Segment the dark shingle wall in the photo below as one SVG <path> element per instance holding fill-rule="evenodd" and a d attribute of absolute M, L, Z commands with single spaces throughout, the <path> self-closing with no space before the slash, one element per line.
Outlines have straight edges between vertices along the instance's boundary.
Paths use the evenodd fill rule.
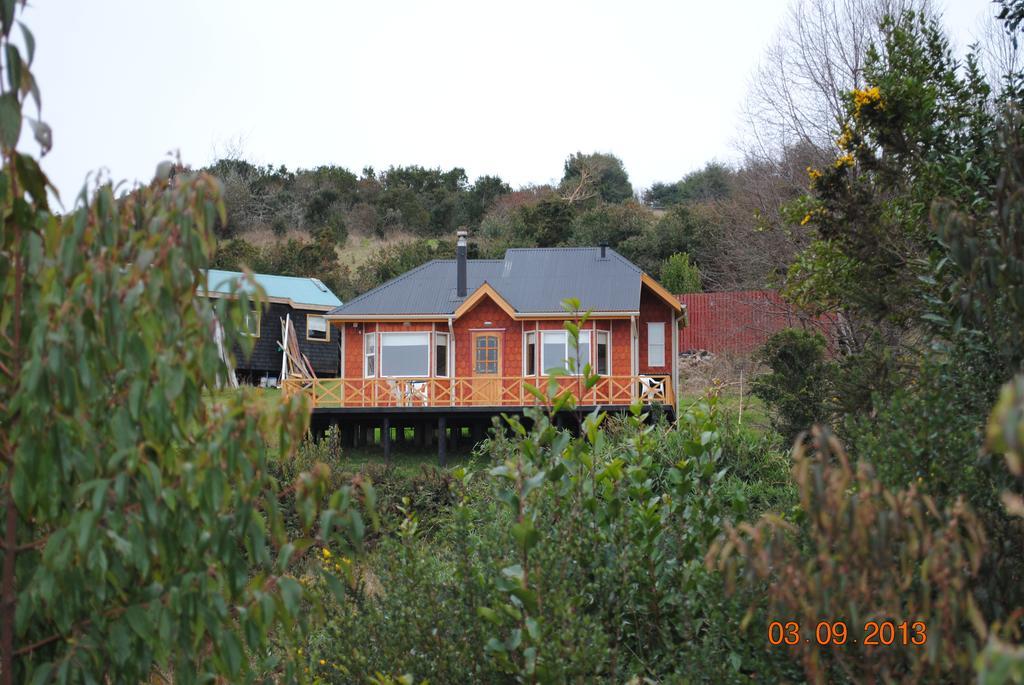
<path fill-rule="evenodd" d="M 301 352 L 307 356 L 316 373 L 320 377 L 334 377 L 338 376 L 340 358 L 340 334 L 336 327 L 328 327 L 330 334 L 329 341 L 310 340 L 306 339 L 306 316 L 310 314 L 320 315 L 324 312 L 307 312 L 296 309 L 291 312 L 292 320 L 298 339 Z"/>
<path fill-rule="evenodd" d="M 264 306 L 259 336 L 248 359 L 241 358 L 240 350 L 236 349 L 235 354 L 238 361 L 237 369 L 263 373 L 277 377 L 280 373 L 282 358 L 278 343 L 282 337 L 281 320 L 290 314 L 299 343 L 300 351 L 307 356 L 318 376 L 329 377 L 338 375 L 339 359 L 339 344 L 336 330 L 331 330 L 331 338 L 329 342 L 306 340 L 306 311 L 293 309 L 284 304 L 272 303 Z"/>

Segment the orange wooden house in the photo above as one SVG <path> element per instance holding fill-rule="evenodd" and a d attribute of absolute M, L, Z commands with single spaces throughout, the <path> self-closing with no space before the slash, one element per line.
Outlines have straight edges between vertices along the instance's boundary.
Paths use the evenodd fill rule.
<path fill-rule="evenodd" d="M 678 299 L 621 255 L 608 247 L 509 249 L 501 260 L 468 259 L 465 233 L 459 235 L 456 260 L 434 260 L 412 270 L 328 312 L 327 318 L 339 343 L 342 370 L 339 378 L 282 381 L 285 394 L 308 393 L 314 402 L 314 415 L 371 415 L 382 422 L 388 416 L 386 442 L 392 427 L 436 414 L 442 442 L 445 426 L 487 417 L 502 411 L 515 411 L 536 403 L 525 384 L 542 385 L 549 369 L 567 370 L 559 382 L 575 391 L 580 406 L 621 409 L 638 400 L 674 411 L 679 336 L 677 332 L 684 315 Z M 589 314 L 576 347 L 562 325 L 569 315 L 561 303 L 575 297 Z M 583 388 L 577 370 L 587 363 L 602 379 L 590 390 Z"/>

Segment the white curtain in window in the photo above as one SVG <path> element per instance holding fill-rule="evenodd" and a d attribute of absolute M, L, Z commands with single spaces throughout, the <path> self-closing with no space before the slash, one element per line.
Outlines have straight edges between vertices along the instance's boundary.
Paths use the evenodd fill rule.
<path fill-rule="evenodd" d="M 574 359 L 575 373 L 582 373 L 583 368 L 590 360 L 590 331 L 581 331 L 579 335 L 579 352 L 578 356 L 568 333 L 564 331 L 546 331 L 541 333 L 542 345 L 541 344 L 542 371 L 545 375 L 552 369 L 569 370 L 568 359 Z"/>
<path fill-rule="evenodd" d="M 648 366 L 665 366 L 665 322 L 648 322 Z"/>
<path fill-rule="evenodd" d="M 381 358 L 380 363 L 381 375 L 387 377 L 425 377 L 429 375 L 430 354 L 430 337 L 428 332 L 420 333 L 381 333 Z"/>
<path fill-rule="evenodd" d="M 541 333 L 542 343 L 541 347 L 542 367 L 542 373 L 546 374 L 553 369 L 565 369 L 566 345 L 566 332 L 562 331 L 550 331 Z"/>
<path fill-rule="evenodd" d="M 582 374 L 584 368 L 590 361 L 590 331 L 580 331 L 578 340 L 579 350 L 578 355 L 571 337 L 567 335 L 567 339 L 569 344 L 567 350 L 567 359 L 572 359 L 575 374 Z M 566 367 L 568 370 L 569 366 L 567 363 Z"/>
<path fill-rule="evenodd" d="M 309 337 L 316 337 L 325 338 L 327 331 L 327 320 L 323 317 L 309 315 L 311 316 L 307 316 L 307 333 Z"/>
<path fill-rule="evenodd" d="M 371 333 L 367 333 L 364 338 L 364 375 L 367 377 L 374 377 L 376 374 L 376 334 Z"/>

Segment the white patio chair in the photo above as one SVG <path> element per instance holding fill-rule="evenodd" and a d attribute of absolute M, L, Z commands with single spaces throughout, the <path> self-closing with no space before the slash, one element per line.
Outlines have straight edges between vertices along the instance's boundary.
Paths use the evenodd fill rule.
<path fill-rule="evenodd" d="M 657 378 L 648 376 L 640 376 L 638 378 L 640 389 L 640 400 L 649 402 L 662 401 L 666 398 L 665 389 L 665 380 L 661 378 Z"/>
<path fill-rule="evenodd" d="M 419 405 L 424 406 L 428 404 L 428 385 L 426 381 L 415 381 L 407 383 L 406 394 L 409 405 Z"/>

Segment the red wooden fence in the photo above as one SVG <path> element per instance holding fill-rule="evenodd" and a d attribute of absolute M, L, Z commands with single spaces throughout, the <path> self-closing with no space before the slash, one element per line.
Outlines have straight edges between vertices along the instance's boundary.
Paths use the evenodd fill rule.
<path fill-rule="evenodd" d="M 678 295 L 688 313 L 688 325 L 680 330 L 680 352 L 704 350 L 714 353 L 728 353 L 749 354 L 759 347 L 774 333 L 786 327 L 800 327 L 809 324 L 819 328 L 828 328 L 828 318 L 822 317 L 816 321 L 799 317 L 794 309 L 782 300 L 775 290 L 715 292 Z"/>

